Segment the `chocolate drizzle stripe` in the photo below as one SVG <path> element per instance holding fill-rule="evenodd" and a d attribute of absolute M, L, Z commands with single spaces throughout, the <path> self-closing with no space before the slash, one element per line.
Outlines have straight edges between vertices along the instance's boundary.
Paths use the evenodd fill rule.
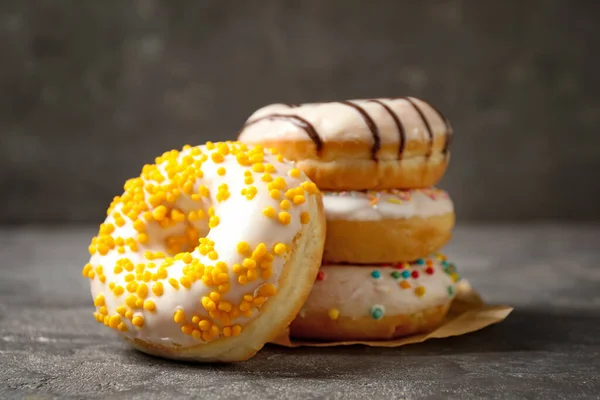
<path fill-rule="evenodd" d="M 403 97 L 402 99 L 406 100 L 415 110 L 419 115 L 424 124 L 425 125 L 429 140 L 429 147 L 428 152 L 426 155 L 427 158 L 431 155 L 433 146 L 433 133 L 430 126 L 429 122 L 420 108 L 411 98 L 407 97 Z"/>
<path fill-rule="evenodd" d="M 317 154 L 321 152 L 323 145 L 322 141 L 319 135 L 313 125 L 302 117 L 296 115 L 274 114 L 270 114 L 253 120 L 248 122 L 244 126 L 244 128 L 252 125 L 258 122 L 265 120 L 276 120 L 285 121 L 291 123 L 296 126 L 303 129 L 311 139 L 315 145 Z"/>
<path fill-rule="evenodd" d="M 398 115 L 387 105 L 381 101 L 376 99 L 372 99 L 368 102 L 373 102 L 378 104 L 382 106 L 389 114 L 393 119 L 395 123 L 398 130 L 399 135 L 398 158 L 401 158 L 405 148 L 406 140 L 406 136 L 404 127 Z"/>
<path fill-rule="evenodd" d="M 364 109 L 358 105 L 349 101 L 340 101 L 340 103 L 353 108 L 359 113 L 364 121 L 371 132 L 373 139 L 373 145 L 371 149 L 371 158 L 376 161 L 377 159 L 377 153 L 381 146 L 381 141 L 378 128 L 374 121 Z"/>

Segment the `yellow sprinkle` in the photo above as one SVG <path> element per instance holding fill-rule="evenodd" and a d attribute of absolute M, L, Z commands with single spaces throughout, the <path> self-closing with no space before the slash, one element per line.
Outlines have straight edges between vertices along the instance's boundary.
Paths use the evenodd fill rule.
<path fill-rule="evenodd" d="M 261 287 L 259 291 L 263 296 L 272 296 L 276 294 L 277 290 L 274 284 L 269 283 Z"/>
<path fill-rule="evenodd" d="M 202 331 L 206 331 L 210 330 L 211 326 L 211 322 L 205 319 L 203 320 L 201 320 L 198 324 L 199 329 Z"/>
<path fill-rule="evenodd" d="M 185 221 L 185 217 L 186 218 L 184 213 L 176 209 L 173 209 L 171 213 L 171 217 L 173 221 L 180 222 L 181 222 Z"/>
<path fill-rule="evenodd" d="M 270 174 L 266 173 L 262 175 L 261 180 L 264 182 L 271 182 L 273 178 L 272 177 Z"/>
<path fill-rule="evenodd" d="M 162 221 L 165 218 L 167 210 L 166 207 L 161 205 L 162 206 L 159 206 L 152 211 L 152 213 L 154 220 L 158 221 Z"/>
<path fill-rule="evenodd" d="M 115 296 L 119 296 L 123 294 L 124 292 L 124 288 L 121 286 L 116 286 L 113 291 L 113 294 L 114 292 Z"/>
<path fill-rule="evenodd" d="M 315 194 L 319 193 L 319 190 L 316 185 L 312 182 L 303 182 L 301 185 L 304 190 L 311 194 Z"/>
<path fill-rule="evenodd" d="M 285 244 L 281 243 L 277 243 L 274 247 L 273 250 L 277 255 L 281 255 L 285 254 L 287 250 L 287 246 Z"/>
<path fill-rule="evenodd" d="M 290 223 L 291 221 L 291 216 L 289 213 L 285 212 L 280 212 L 278 216 L 280 224 L 286 225 Z"/>
<path fill-rule="evenodd" d="M 178 289 L 179 287 L 179 282 L 174 278 L 169 278 L 168 282 L 170 283 L 173 288 Z"/>
<path fill-rule="evenodd" d="M 250 282 L 255 281 L 258 277 L 258 271 L 255 269 L 249 269 L 246 274 L 247 280 Z"/>
<path fill-rule="evenodd" d="M 243 242 L 239 242 L 237 246 L 237 251 L 241 254 L 243 254 L 249 250 L 249 246 L 248 243 L 241 241 Z"/>
<path fill-rule="evenodd" d="M 243 262 L 243 265 L 245 268 L 252 269 L 256 268 L 256 261 L 252 259 L 248 258 L 245 258 Z"/>
<path fill-rule="evenodd" d="M 234 264 L 232 267 L 233 272 L 237 274 L 241 273 L 243 271 L 243 267 L 242 266 L 238 264 Z"/>
<path fill-rule="evenodd" d="M 232 334 L 233 336 L 237 336 L 241 334 L 242 330 L 242 327 L 239 325 L 234 325 L 232 328 Z"/>
<path fill-rule="evenodd" d="M 403 203 L 402 200 L 395 198 L 388 198 L 385 200 L 389 203 L 396 204 L 401 204 Z"/>
<path fill-rule="evenodd" d="M 145 298 L 147 296 L 148 292 L 148 288 L 146 284 L 144 283 L 140 283 L 137 288 L 136 291 L 137 295 L 141 298 Z"/>
<path fill-rule="evenodd" d="M 261 259 L 265 256 L 267 252 L 267 248 L 265 244 L 266 243 L 261 243 L 257 245 L 255 249 L 252 253 L 252 258 L 255 260 Z"/>
<path fill-rule="evenodd" d="M 97 307 L 104 306 L 105 304 L 105 299 L 103 295 L 101 294 L 99 294 L 94 300 L 94 305 Z"/>
<path fill-rule="evenodd" d="M 217 170 L 217 174 L 221 176 L 224 176 L 226 173 L 226 169 L 223 167 L 219 167 Z"/>
<path fill-rule="evenodd" d="M 269 184 L 274 188 L 282 190 L 285 190 L 287 186 L 286 182 L 285 181 L 282 177 L 277 177 Z"/>
<path fill-rule="evenodd" d="M 224 158 L 222 154 L 218 152 L 214 152 L 211 154 L 211 158 L 213 162 L 218 163 L 222 163 L 224 160 Z"/>
<path fill-rule="evenodd" d="M 270 196 L 274 199 L 279 199 L 281 195 L 281 193 L 279 189 L 271 189 L 269 192 Z"/>
<path fill-rule="evenodd" d="M 232 306 L 231 303 L 225 301 L 221 301 L 218 305 L 218 309 L 221 311 L 229 312 L 232 310 Z"/>
<path fill-rule="evenodd" d="M 186 324 L 181 327 L 181 331 L 185 334 L 190 335 L 192 334 L 193 330 L 194 329 L 192 325 Z"/>
<path fill-rule="evenodd" d="M 157 308 L 156 307 L 155 303 L 151 300 L 145 300 L 143 304 L 143 308 L 148 311 L 153 311 Z"/>
<path fill-rule="evenodd" d="M 145 223 L 141 220 L 139 220 L 139 219 L 135 221 L 133 225 L 135 230 L 140 233 L 141 233 L 145 231 L 146 227 Z"/>
<path fill-rule="evenodd" d="M 208 311 L 214 311 L 216 308 L 216 303 L 210 298 L 206 296 L 202 298 L 201 302 L 204 308 Z"/>
<path fill-rule="evenodd" d="M 295 178 L 299 178 L 301 176 L 301 172 L 300 170 L 296 168 L 293 168 L 289 170 L 288 173 L 289 176 Z"/>
<path fill-rule="evenodd" d="M 337 320 L 339 316 L 340 313 L 338 309 L 334 308 L 333 308 L 329 310 L 328 313 L 329 318 L 333 320 Z"/>
<path fill-rule="evenodd" d="M 302 212 L 300 216 L 301 223 L 304 224 L 308 224 L 310 220 L 310 216 L 308 212 Z"/>
<path fill-rule="evenodd" d="M 176 310 L 174 314 L 173 319 L 175 323 L 180 323 L 184 321 L 185 319 L 185 314 L 183 310 L 179 309 L 177 310 Z"/>
<path fill-rule="evenodd" d="M 111 315 L 108 320 L 108 324 L 110 328 L 116 329 L 119 324 L 120 322 L 121 324 L 121 317 L 118 315 Z"/>
<path fill-rule="evenodd" d="M 132 323 L 134 326 L 141 327 L 144 325 L 144 318 L 141 316 L 136 316 L 132 318 Z"/>
<path fill-rule="evenodd" d="M 209 220 L 209 226 L 210 228 L 214 228 L 218 226 L 220 222 L 220 220 L 218 216 L 211 216 Z"/>
<path fill-rule="evenodd" d="M 305 201 L 305 197 L 302 195 L 297 195 L 293 197 L 293 200 L 294 204 L 299 205 L 304 203 Z"/>
<path fill-rule="evenodd" d="M 274 208 L 269 206 L 263 209 L 263 215 L 267 216 L 267 217 L 271 218 L 275 217 L 276 213 L 276 212 Z"/>
<path fill-rule="evenodd" d="M 180 278 L 180 281 L 181 285 L 188 289 L 191 287 L 191 283 L 190 279 L 186 276 L 184 276 Z"/>
<path fill-rule="evenodd" d="M 285 210 L 289 210 L 291 207 L 291 203 L 287 200 L 282 200 L 280 203 L 280 205 L 281 209 Z"/>

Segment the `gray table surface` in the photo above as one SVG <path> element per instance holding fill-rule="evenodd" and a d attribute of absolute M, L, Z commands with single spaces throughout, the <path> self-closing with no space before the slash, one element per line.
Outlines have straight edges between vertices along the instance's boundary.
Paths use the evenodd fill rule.
<path fill-rule="evenodd" d="M 96 228 L 0 228 L 0 398 L 46 397 L 75 398 L 234 398 L 460 398 L 600 398 L 600 226 L 541 225 L 522 226 L 459 226 L 445 252 L 488 302 L 514 305 L 516 309 L 504 322 L 461 337 L 433 340 L 400 348 L 371 348 L 363 346 L 289 349 L 270 345 L 249 361 L 232 365 L 201 365 L 177 363 L 147 356 L 129 348 L 93 319 L 88 284 L 80 275 L 81 266 L 87 261 L 86 247 Z"/>

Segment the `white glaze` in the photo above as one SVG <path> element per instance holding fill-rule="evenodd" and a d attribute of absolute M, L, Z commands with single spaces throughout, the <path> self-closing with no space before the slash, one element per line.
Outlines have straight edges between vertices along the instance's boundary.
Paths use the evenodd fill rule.
<path fill-rule="evenodd" d="M 432 189 L 399 191 L 401 190 L 358 192 L 354 191 L 342 192 L 323 192 L 323 199 L 327 220 L 349 220 L 376 221 L 386 219 L 404 219 L 414 217 L 428 217 L 448 214 L 454 211 L 453 202 L 445 191 L 433 188 Z"/>
<path fill-rule="evenodd" d="M 297 115 L 310 123 L 315 129 L 322 141 L 348 142 L 365 141 L 369 143 L 373 142 L 372 133 L 361 115 L 356 109 L 338 102 L 328 102 L 324 103 L 306 103 L 294 108 L 284 104 L 272 104 L 259 109 L 248 118 L 248 123 L 272 114 L 289 115 Z M 277 119 L 264 119 L 243 128 L 239 136 L 240 141 L 248 143 L 261 143 L 271 141 L 307 141 L 311 140 L 304 129 L 288 121 Z M 395 113 L 404 127 L 406 142 L 416 141 L 429 142 L 429 136 L 426 125 L 417 111 L 406 99 L 383 99 L 376 99 L 383 103 Z M 378 128 L 382 146 L 391 145 L 394 150 L 398 148 L 400 137 L 397 125 L 390 113 L 380 104 L 364 99 L 350 100 L 361 107 L 373 120 Z M 448 135 L 446 124 L 440 115 L 427 103 L 419 99 L 411 98 L 423 113 L 429 124 L 434 138 Z M 396 159 L 398 154 L 395 150 L 386 154 L 379 153 L 379 159 Z"/>
<path fill-rule="evenodd" d="M 234 305 L 240 303 L 245 294 L 252 294 L 265 283 L 272 283 L 276 286 L 289 253 L 284 256 L 275 256 L 272 268 L 273 275 L 266 281 L 260 278 L 243 286 L 237 283 L 237 277 L 230 268 L 235 264 L 242 264 L 244 256 L 237 252 L 237 243 L 246 241 L 252 249 L 260 243 L 265 243 L 269 252 L 277 242 L 290 244 L 301 228 L 300 213 L 308 211 L 309 201 L 287 210 L 291 215 L 291 224 L 281 225 L 277 220 L 264 216 L 261 211 L 269 205 L 279 212 L 279 200 L 271 199 L 266 183 L 261 181 L 262 173 L 253 173 L 254 185 L 258 191 L 253 200 L 247 200 L 240 191 L 249 186 L 244 183 L 244 172 L 250 168 L 239 165 L 234 155 L 228 155 L 223 163 L 216 164 L 209 159 L 201 166 L 205 177 L 196 180 L 193 193 L 197 192 L 200 185 L 206 185 L 210 191 L 210 197 L 197 202 L 183 194 L 174 205 L 186 213 L 192 210 L 206 210 L 213 205 L 216 215 L 220 217 L 220 225 L 209 230 L 206 218 L 192 222 L 202 235 L 214 241 L 219 258 L 214 261 L 203 255 L 196 249 L 190 254 L 206 265 L 213 265 L 218 261 L 224 261 L 228 267 L 230 290 L 221 297 Z M 180 325 L 173 322 L 173 314 L 178 309 L 182 309 L 188 316 L 195 314 L 208 319 L 208 312 L 201 306 L 200 299 L 216 289 L 208 287 L 199 279 L 188 289 L 181 287 L 177 291 L 166 280 L 162 280 L 165 294 L 157 296 L 150 290 L 146 298 L 155 301 L 157 311 L 151 312 L 143 309 L 136 309 L 133 316 L 144 316 L 144 326 L 140 328 L 133 326 L 130 320 L 122 318 L 129 331 L 121 333 L 131 339 L 137 338 L 146 342 L 167 346 L 176 345 L 185 346 L 203 344 L 202 340 L 183 333 Z M 103 266 L 106 282 L 102 284 L 97 277 L 91 281 L 91 296 L 104 295 L 108 315 L 114 314 L 117 306 L 123 304 L 129 292 L 117 297 L 108 287 L 108 283 L 113 282 L 124 287 L 126 273 L 115 274 L 112 269 L 118 259 L 128 257 L 134 264 L 147 262 L 143 255 L 146 250 L 165 251 L 164 238 L 169 234 L 184 232 L 185 222 L 164 230 L 157 222 L 149 222 L 147 228 L 149 240 L 147 244 L 139 246 L 139 251 L 134 252 L 127 248 L 126 254 L 119 254 L 116 249 L 103 256 L 97 253 L 91 257 L 90 263 L 94 269 L 99 265 Z M 270 175 L 274 178 L 282 177 L 290 188 L 295 187 L 308 179 L 302 173 L 298 179 L 288 176 L 288 171 L 294 167 L 289 164 L 278 162 L 274 156 L 265 154 L 265 163 L 271 163 L 277 170 Z M 137 234 L 130 219 L 125 216 L 126 224 L 115 229 L 112 237 L 136 238 Z M 184 261 L 176 261 L 168 269 L 169 278 L 180 279 L 183 275 Z M 221 203 L 216 200 L 217 187 L 224 183 L 228 184 L 230 197 Z M 233 319 L 230 325 L 239 324 L 243 326 L 258 315 L 258 309 L 253 309 L 252 317 L 248 318 L 241 316 Z M 226 176 L 220 176 L 216 172 L 219 167 L 226 167 Z M 190 154 L 191 150 L 181 151 L 178 159 Z M 213 152 L 200 145 L 201 152 L 208 154 Z M 105 219 L 109 224 L 115 221 L 111 214 Z M 120 204 L 114 211 L 121 210 Z M 161 260 L 157 260 L 155 264 L 160 265 Z M 147 284 L 152 287 L 153 281 Z M 152 206 L 147 203 L 151 211 Z"/>
<path fill-rule="evenodd" d="M 419 272 L 418 278 L 393 278 L 392 273 L 405 271 L 393 267 L 367 266 L 329 265 L 320 267 L 324 278 L 315 282 L 310 295 L 301 312 L 301 316 L 308 317 L 312 314 L 322 314 L 334 309 L 339 310 L 339 317 L 360 318 L 371 316 L 373 307 L 378 306 L 383 310 L 384 316 L 399 315 L 409 315 L 433 307 L 444 304 L 455 296 L 458 276 L 447 273 L 438 258 L 430 257 L 434 262 L 432 266 L 434 273 L 430 274 L 426 273 L 426 265 L 421 266 L 414 263 L 406 270 Z M 420 286 L 426 288 L 424 293 L 421 297 L 415 293 L 415 289 Z M 402 281 L 408 282 L 412 286 L 406 289 L 399 286 Z M 380 277 L 376 279 L 372 275 L 373 271 L 379 271 Z"/>

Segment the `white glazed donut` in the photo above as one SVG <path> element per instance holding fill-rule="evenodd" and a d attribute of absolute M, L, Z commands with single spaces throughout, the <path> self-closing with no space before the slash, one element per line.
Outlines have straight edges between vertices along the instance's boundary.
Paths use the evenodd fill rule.
<path fill-rule="evenodd" d="M 400 263 L 392 267 L 339 265 L 328 265 L 322 266 L 309 298 L 290 327 L 290 336 L 295 338 L 325 340 L 384 340 L 432 330 L 439 325 L 445 316 L 456 293 L 456 287 L 459 277 L 453 264 L 447 262 L 443 255 L 421 259 L 412 264 Z"/>
<path fill-rule="evenodd" d="M 90 246 L 91 259 L 81 273 L 91 280 L 91 291 L 96 309 L 96 320 L 114 329 L 135 347 L 145 352 L 170 358 L 204 361 L 237 361 L 249 358 L 291 322 L 309 293 L 321 260 L 325 228 L 321 197 L 316 185 L 274 151 L 233 142 L 209 144 L 197 147 L 185 146 L 182 151 L 173 150 L 156 159 L 156 164 L 144 166 L 141 177 L 126 181 L 124 195 L 115 197 L 107 213 L 107 217 Z"/>
<path fill-rule="evenodd" d="M 442 177 L 449 161 L 450 148 L 453 131 L 449 121 L 431 104 L 413 97 L 360 99 L 320 103 L 290 104 L 273 104 L 260 108 L 249 117 L 239 134 L 239 140 L 249 144 L 259 144 L 278 149 L 288 159 L 295 162 L 322 190 L 374 190 L 404 188 L 424 188 L 435 185 Z"/>
<path fill-rule="evenodd" d="M 435 188 L 428 189 L 346 192 L 322 192 L 327 222 L 327 233 L 323 260 L 331 262 L 344 262 L 361 264 L 372 263 L 387 263 L 401 261 L 412 261 L 426 256 L 439 250 L 450 238 L 455 219 L 453 203 L 446 191 Z"/>

